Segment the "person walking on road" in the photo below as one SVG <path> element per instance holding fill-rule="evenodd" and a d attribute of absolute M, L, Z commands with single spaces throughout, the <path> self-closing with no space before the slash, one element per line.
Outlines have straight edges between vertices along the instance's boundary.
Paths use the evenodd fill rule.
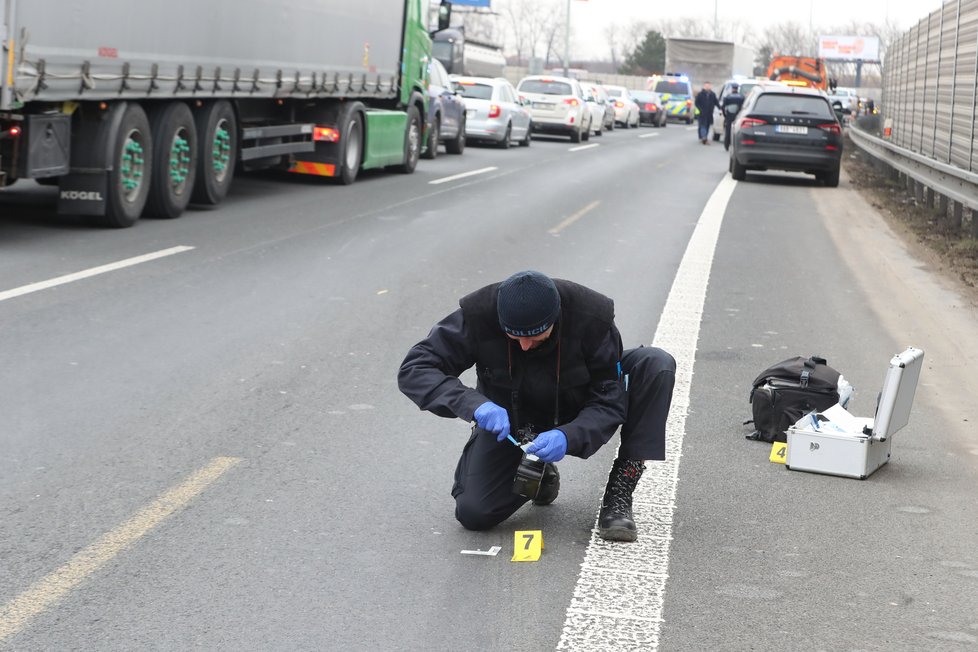
<path fill-rule="evenodd" d="M 707 145 L 709 136 L 710 128 L 713 122 L 713 116 L 714 108 L 719 107 L 719 102 L 715 94 L 712 90 L 710 82 L 705 82 L 701 90 L 697 95 L 695 99 L 695 106 L 698 111 L 697 119 L 698 123 L 698 136 L 703 145 Z"/>
<path fill-rule="evenodd" d="M 734 120 L 744 104 L 745 98 L 739 91 L 739 84 L 734 83 L 730 85 L 731 92 L 724 97 L 721 106 L 721 111 L 724 122 L 724 149 L 729 150 L 731 139 L 731 128 Z"/>
<path fill-rule="evenodd" d="M 587 287 L 527 269 L 461 297 L 459 308 L 434 325 L 428 335 L 409 350 L 398 372 L 399 389 L 422 409 L 443 417 L 475 421 L 456 468 L 452 493 L 456 501 L 455 518 L 468 530 L 485 530 L 500 524 L 531 499 L 513 492 L 514 479 L 525 451 L 513 443 L 531 442 L 525 450 L 547 464 L 534 503 L 545 506 L 557 497 L 560 479 L 554 464 L 568 455 L 586 459 L 608 442 L 621 425 L 621 445 L 610 472 L 600 509 L 598 533 L 605 540 L 633 541 L 638 537 L 632 511 L 632 494 L 649 460 L 665 460 L 665 425 L 672 398 L 676 367 L 674 357 L 658 347 L 641 347 L 625 351 L 614 318 L 613 300 Z M 477 380 L 474 390 L 461 382 L 459 375 L 475 365 Z"/>

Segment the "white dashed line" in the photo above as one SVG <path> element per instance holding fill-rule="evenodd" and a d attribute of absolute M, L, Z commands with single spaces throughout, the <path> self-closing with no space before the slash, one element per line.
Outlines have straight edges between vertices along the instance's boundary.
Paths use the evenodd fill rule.
<path fill-rule="evenodd" d="M 194 249 L 192 246 L 177 246 L 171 248 L 122 260 L 117 262 L 96 267 L 74 273 L 0 292 L 0 301 L 6 300 L 42 290 L 109 272 Z"/>
<path fill-rule="evenodd" d="M 599 147 L 601 145 L 596 143 L 591 143 L 593 144 L 584 145 L 570 148 L 568 151 L 572 152 L 581 151 L 585 150 Z"/>
<path fill-rule="evenodd" d="M 659 133 L 647 133 L 649 134 L 644 134 L 637 137 L 641 138 L 650 138 L 659 136 Z"/>
<path fill-rule="evenodd" d="M 486 173 L 497 170 L 498 168 L 493 166 L 454 175 L 430 181 L 428 185 L 437 185 L 461 179 Z"/>
<path fill-rule="evenodd" d="M 650 462 L 633 495 L 633 511 L 640 535 L 634 543 L 611 543 L 598 538 L 596 528 L 588 545 L 557 649 L 593 652 L 614 652 L 625 649 L 657 650 L 659 644 L 680 461 L 698 336 L 715 249 L 726 207 L 736 183 L 726 174 L 706 204 L 679 267 L 652 343 L 671 353 L 678 364 L 672 405 L 667 422 L 667 459 L 663 462 Z"/>

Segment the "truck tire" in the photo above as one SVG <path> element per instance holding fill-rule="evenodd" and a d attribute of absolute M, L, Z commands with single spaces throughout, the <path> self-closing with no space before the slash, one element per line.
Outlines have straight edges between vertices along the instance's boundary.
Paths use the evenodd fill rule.
<path fill-rule="evenodd" d="M 404 163 L 395 167 L 396 170 L 405 174 L 409 174 L 415 171 L 420 155 L 422 134 L 420 113 L 417 107 L 413 105 L 407 109 L 407 121 L 404 146 Z"/>
<path fill-rule="evenodd" d="M 466 124 L 464 114 L 460 122 L 458 133 L 454 139 L 446 142 L 446 151 L 451 154 L 463 154 L 466 142 L 465 133 Z"/>
<path fill-rule="evenodd" d="M 440 123 L 441 119 L 439 115 L 436 114 L 430 128 L 429 127 L 426 146 L 426 150 L 423 155 L 423 158 L 431 160 L 437 158 L 440 136 Z"/>
<path fill-rule="evenodd" d="M 129 102 L 125 108 L 112 144 L 111 159 L 112 165 L 108 173 L 107 196 L 105 215 L 97 217 L 96 221 L 101 225 L 116 228 L 130 227 L 139 219 L 147 202 L 152 171 L 153 145 L 150 124 L 145 112 L 137 103 Z"/>
<path fill-rule="evenodd" d="M 206 105 L 196 113 L 195 121 L 198 140 L 197 171 L 191 201 L 198 204 L 217 205 L 226 197 L 233 179 L 237 155 L 237 129 L 235 113 L 230 103 L 224 99 Z"/>
<path fill-rule="evenodd" d="M 183 213 L 190 200 L 196 177 L 198 148 L 196 127 L 191 111 L 184 102 L 174 101 L 159 107 L 153 114 L 151 125 L 154 146 L 149 195 L 145 212 L 154 217 L 170 219 L 178 217 Z"/>
<path fill-rule="evenodd" d="M 341 185 L 350 185 L 356 180 L 363 159 L 364 143 L 364 136 L 363 119 L 360 110 L 363 105 L 357 102 L 350 104 L 342 117 L 340 124 L 341 135 L 338 162 L 339 169 L 338 173 L 333 179 Z"/>

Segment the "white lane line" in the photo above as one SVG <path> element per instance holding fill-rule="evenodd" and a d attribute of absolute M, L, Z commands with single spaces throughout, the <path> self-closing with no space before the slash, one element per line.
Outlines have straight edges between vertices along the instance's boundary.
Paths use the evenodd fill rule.
<path fill-rule="evenodd" d="M 74 273 L 0 292 L 0 301 L 6 300 L 101 274 L 187 251 L 194 250 L 193 246 L 178 246 L 138 256 Z"/>
<path fill-rule="evenodd" d="M 586 145 L 578 146 L 570 148 L 568 151 L 572 152 L 581 151 L 589 149 L 596 148 L 600 146 L 600 144 L 596 143 Z"/>
<path fill-rule="evenodd" d="M 685 126 L 685 130 L 690 131 L 699 129 L 698 128 L 698 126 L 687 126 L 686 128 Z"/>
<path fill-rule="evenodd" d="M 578 220 L 586 214 L 598 206 L 601 202 L 598 200 L 593 202 L 564 220 L 556 226 L 548 230 L 548 233 L 556 235 L 565 228 Z"/>
<path fill-rule="evenodd" d="M 153 502 L 107 533 L 94 543 L 76 553 L 68 562 L 35 583 L 15 598 L 0 608 L 0 642 L 24 629 L 34 617 L 43 612 L 125 549 L 184 506 L 216 481 L 226 472 L 243 459 L 233 457 L 217 457 L 177 486 L 164 493 Z"/>
<path fill-rule="evenodd" d="M 437 185 L 460 179 L 478 175 L 497 170 L 498 168 L 493 166 L 454 175 L 430 181 L 428 185 Z"/>
<path fill-rule="evenodd" d="M 600 539 L 594 529 L 568 611 L 557 649 L 593 652 L 616 652 L 626 646 L 630 649 L 656 650 L 659 645 L 680 462 L 698 336 L 715 249 L 727 204 L 736 184 L 729 175 L 725 175 L 706 204 L 679 267 L 652 343 L 670 352 L 678 363 L 672 406 L 667 422 L 667 459 L 663 462 L 651 462 L 633 495 L 633 511 L 639 531 L 638 541 L 631 543 L 611 543 Z"/>
<path fill-rule="evenodd" d="M 637 137 L 641 138 L 650 138 L 659 136 L 659 133 L 655 132 L 657 133 L 652 133 L 644 134 Z"/>

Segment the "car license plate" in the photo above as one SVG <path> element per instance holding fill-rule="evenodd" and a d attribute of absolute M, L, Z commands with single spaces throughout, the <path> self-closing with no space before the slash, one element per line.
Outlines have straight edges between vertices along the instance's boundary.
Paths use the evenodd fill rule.
<path fill-rule="evenodd" d="M 552 103 L 538 102 L 532 102 L 532 108 L 536 109 L 547 110 L 553 110 L 556 105 Z"/>
<path fill-rule="evenodd" d="M 467 109 L 466 112 L 466 118 L 470 118 L 474 117 L 476 113 L 474 109 Z"/>
<path fill-rule="evenodd" d="M 784 125 L 776 125 L 776 132 L 780 133 L 793 134 L 797 134 L 804 135 L 808 133 L 808 128 L 804 126 Z"/>

